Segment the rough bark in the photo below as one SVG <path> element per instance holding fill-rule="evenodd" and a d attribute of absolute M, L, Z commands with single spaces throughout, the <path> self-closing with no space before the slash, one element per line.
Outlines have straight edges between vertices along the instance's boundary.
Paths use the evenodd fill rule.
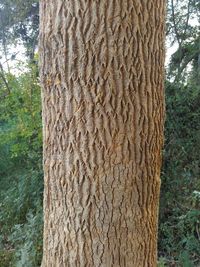
<path fill-rule="evenodd" d="M 150 267 L 156 266 L 157 250 L 157 228 L 160 179 L 161 151 L 163 140 L 164 100 L 163 92 L 164 58 L 164 18 L 165 0 L 41 0 L 40 9 L 41 20 L 40 27 L 40 68 L 42 87 L 43 113 L 44 157 L 45 190 L 44 195 L 44 250 L 42 267 Z"/>

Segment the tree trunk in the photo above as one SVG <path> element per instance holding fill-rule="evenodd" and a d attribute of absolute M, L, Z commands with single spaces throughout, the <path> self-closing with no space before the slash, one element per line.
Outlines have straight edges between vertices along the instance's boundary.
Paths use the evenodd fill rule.
<path fill-rule="evenodd" d="M 164 20 L 165 0 L 41 0 L 40 49 L 40 68 L 42 87 L 43 111 L 44 159 L 45 189 L 44 194 L 44 250 L 42 267 L 155 267 L 157 259 L 157 229 L 160 180 L 161 152 L 163 140 L 164 100 L 163 92 L 164 56 Z"/>

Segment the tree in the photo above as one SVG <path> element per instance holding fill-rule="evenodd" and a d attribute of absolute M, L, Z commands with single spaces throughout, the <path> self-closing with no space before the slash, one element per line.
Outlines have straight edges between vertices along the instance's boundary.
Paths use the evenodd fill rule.
<path fill-rule="evenodd" d="M 10 56 L 14 49 L 10 49 L 10 45 L 14 44 L 19 43 L 23 44 L 26 50 L 26 54 L 31 61 L 34 59 L 34 54 L 37 46 L 39 18 L 38 14 L 39 6 L 38 0 L 29 0 L 25 1 L 21 0 L 1 0 L 0 7 L 0 21 L 1 25 L 0 34 L 0 41 L 1 51 L 4 55 L 8 63 Z"/>
<path fill-rule="evenodd" d="M 165 86 L 166 96 L 166 115 L 167 119 L 165 125 L 165 142 L 162 172 L 162 183 L 160 203 L 159 226 L 159 256 L 166 259 L 166 265 L 187 266 L 198 266 L 200 263 L 200 253 L 199 238 L 200 226 L 199 222 L 200 212 L 200 186 L 199 182 L 200 164 L 199 152 L 200 148 L 200 138 L 199 134 L 200 130 L 200 107 L 199 103 L 200 95 L 200 73 L 199 69 L 200 65 L 199 57 L 200 53 L 200 34 L 199 30 L 200 16 L 200 2 L 193 0 L 169 0 L 168 8 L 167 29 L 167 39 L 175 52 L 171 55 L 169 64 L 166 70 L 167 73 Z"/>
<path fill-rule="evenodd" d="M 185 0 L 181 1 L 175 0 L 168 0 L 167 32 L 168 40 L 172 45 L 177 44 L 178 47 L 171 57 L 170 63 L 168 67 L 168 77 L 173 79 L 175 83 L 182 81 L 184 83 L 187 81 L 188 75 L 190 72 L 187 67 L 195 64 L 198 60 L 200 52 L 200 39 L 199 26 L 200 18 L 200 6 L 199 1 L 193 0 Z"/>
<path fill-rule="evenodd" d="M 156 266 L 157 251 L 157 222 L 160 182 L 161 150 L 163 141 L 164 101 L 163 91 L 164 55 L 164 20 L 165 0 L 133 1 L 88 1 L 84 0 L 70 1 L 53 1 L 41 0 L 40 46 L 40 69 L 42 86 L 43 116 L 44 160 L 45 189 L 44 194 L 44 236 L 43 267 L 70 266 L 127 266 L 131 267 Z"/>

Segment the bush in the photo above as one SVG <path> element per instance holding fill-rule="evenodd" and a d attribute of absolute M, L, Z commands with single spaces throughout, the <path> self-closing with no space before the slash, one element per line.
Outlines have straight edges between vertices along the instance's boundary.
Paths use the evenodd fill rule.
<path fill-rule="evenodd" d="M 200 160 L 199 156 L 200 146 L 200 92 L 199 87 L 190 81 L 186 85 L 182 84 L 173 84 L 168 81 L 166 85 L 167 115 L 165 138 L 166 136 L 164 155 L 164 161 L 162 173 L 162 184 L 161 191 L 160 214 L 159 241 L 159 250 L 160 256 L 163 256 L 177 263 L 175 266 L 194 266 L 194 261 L 196 267 L 200 262 L 200 186 L 199 176 L 200 170 Z"/>
<path fill-rule="evenodd" d="M 37 79 L 37 69 L 35 65 L 27 66 L 27 71 L 18 77 L 9 74 L 7 77 L 10 88 L 12 88 L 11 92 L 4 100 L 0 102 L 0 179 L 1 186 L 0 191 L 0 226 L 2 233 L 0 240 L 0 248 L 1 262 L 0 266 L 6 266 L 35 267 L 40 266 L 42 251 L 42 204 L 43 182 L 42 159 L 42 142 L 41 119 L 40 89 Z"/>

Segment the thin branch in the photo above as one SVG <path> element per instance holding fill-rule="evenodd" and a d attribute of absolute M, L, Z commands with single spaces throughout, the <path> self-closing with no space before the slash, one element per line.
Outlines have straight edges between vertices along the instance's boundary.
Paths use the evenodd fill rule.
<path fill-rule="evenodd" d="M 4 83 L 7 90 L 7 94 L 6 95 L 10 94 L 11 92 L 10 88 L 4 74 L 4 72 L 2 64 L 0 62 L 0 76 L 2 79 Z"/>
<path fill-rule="evenodd" d="M 177 74 L 175 79 L 174 82 L 177 82 L 180 78 L 181 73 L 182 73 L 187 66 L 194 58 L 195 53 L 194 55 L 194 53 L 186 60 L 185 61 L 182 65 L 183 66 L 179 66 L 178 69 L 178 74 Z"/>
<path fill-rule="evenodd" d="M 190 14 L 190 8 L 191 0 L 188 1 L 187 11 L 187 15 L 186 22 L 183 34 L 184 37 L 185 35 L 186 34 L 189 22 Z M 183 42 L 183 38 L 182 40 L 181 44 Z"/>
<path fill-rule="evenodd" d="M 179 48 L 178 50 L 180 51 L 179 54 L 179 61 L 181 61 L 182 51 L 182 41 L 180 41 L 180 37 L 177 26 L 175 19 L 174 3 L 174 0 L 171 0 L 172 10 L 172 19 L 174 27 L 174 29 L 175 33 Z M 179 63 L 178 70 L 178 75 L 177 75 L 179 78 L 180 74 L 180 65 Z"/>
<path fill-rule="evenodd" d="M 9 61 L 13 60 L 13 56 L 16 57 L 16 55 L 20 53 L 20 51 L 19 51 L 14 54 L 9 58 L 2 63 L 3 64 L 7 63 Z M 16 60 L 16 59 L 15 58 L 15 60 Z"/>
<path fill-rule="evenodd" d="M 175 19 L 174 3 L 174 0 L 171 0 L 172 12 L 172 19 L 174 27 L 175 34 L 179 45 L 179 47 L 181 47 L 181 43 L 177 26 Z"/>

